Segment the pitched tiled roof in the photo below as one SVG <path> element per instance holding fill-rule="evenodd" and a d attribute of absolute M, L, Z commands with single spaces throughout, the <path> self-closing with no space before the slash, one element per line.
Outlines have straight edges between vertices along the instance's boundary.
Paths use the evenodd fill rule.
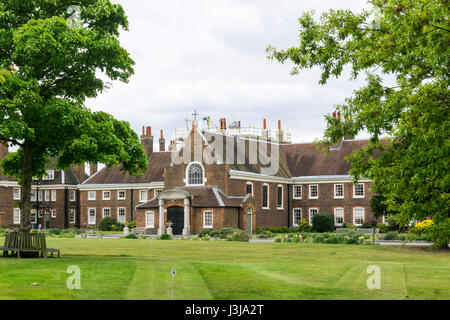
<path fill-rule="evenodd" d="M 143 176 L 131 176 L 127 173 L 120 172 L 121 166 L 115 166 L 111 168 L 104 168 L 83 183 L 87 185 L 92 184 L 123 184 L 142 183 L 159 182 L 164 181 L 163 172 L 164 174 L 164 167 L 169 165 L 171 160 L 171 152 L 153 152 L 148 162 L 148 169 Z"/>
<path fill-rule="evenodd" d="M 282 155 L 288 166 L 292 177 L 309 176 L 334 175 L 348 175 L 351 167 L 349 163 L 344 158 L 349 155 L 356 149 L 361 149 L 368 144 L 368 140 L 349 140 L 347 141 L 343 141 L 340 148 L 331 149 L 328 154 L 321 150 L 317 150 L 315 145 L 313 143 L 301 144 L 297 144 L 281 145 Z"/>
<path fill-rule="evenodd" d="M 78 179 L 72 170 L 73 169 L 69 169 L 63 172 L 64 171 L 56 170 L 54 172 L 54 179 L 50 180 L 34 180 L 32 184 L 47 185 L 76 185 L 80 183 Z M 11 177 L 4 175 L 0 173 L 0 181 L 17 181 L 16 177 Z M 46 165 L 46 169 L 53 169 L 57 161 L 53 158 L 50 159 L 50 164 Z"/>

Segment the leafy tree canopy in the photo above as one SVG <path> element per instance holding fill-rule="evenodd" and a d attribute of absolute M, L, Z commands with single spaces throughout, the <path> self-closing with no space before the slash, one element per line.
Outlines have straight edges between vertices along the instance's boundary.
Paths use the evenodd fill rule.
<path fill-rule="evenodd" d="M 0 141 L 19 147 L 18 152 L 10 153 L 1 163 L 4 174 L 17 177 L 22 189 L 22 216 L 21 228 L 25 231 L 29 229 L 30 194 L 32 177 L 43 177 L 49 157 L 57 157 L 57 168 L 66 169 L 72 164 L 80 164 L 86 161 L 103 163 L 109 166 L 121 164 L 123 170 L 135 175 L 146 170 L 146 157 L 137 135 L 126 122 L 117 120 L 107 113 L 91 111 L 84 105 L 86 98 L 94 98 L 109 86 L 105 79 L 127 82 L 133 72 L 134 63 L 129 54 L 120 44 L 118 37 L 121 29 L 128 30 L 128 21 L 122 7 L 107 0 L 5 0 L 0 3 L 0 70 L 5 70 L 1 73 L 0 94 Z M 78 25 L 71 23 L 78 14 L 81 19 Z"/>
<path fill-rule="evenodd" d="M 363 151 L 353 153 L 348 158 L 353 167 L 350 172 L 356 180 L 362 176 L 368 177 L 373 181 L 372 189 L 386 198 L 386 203 L 390 212 L 397 212 L 396 219 L 405 226 L 412 220 L 423 220 L 431 216 L 437 225 L 449 225 L 450 190 L 450 146 L 449 91 L 450 43 L 449 0 L 371 0 L 370 9 L 357 13 L 347 10 L 331 10 L 325 13 L 316 22 L 313 12 L 304 13 L 299 20 L 300 28 L 299 46 L 279 50 L 270 45 L 267 49 L 270 58 L 283 63 L 290 60 L 295 66 L 291 74 L 297 74 L 302 70 L 318 66 L 322 71 L 320 84 L 326 84 L 330 77 L 340 77 L 345 67 L 349 68 L 353 79 L 365 72 L 367 80 L 365 85 L 336 107 L 342 112 L 343 119 L 334 118 L 330 114 L 326 116 L 327 126 L 321 145 L 328 146 L 347 136 L 354 136 L 365 129 L 371 136 L 369 144 Z M 387 76 L 395 78 L 395 85 L 389 85 Z M 440 239 L 440 244 L 445 247 L 449 241 Z"/>

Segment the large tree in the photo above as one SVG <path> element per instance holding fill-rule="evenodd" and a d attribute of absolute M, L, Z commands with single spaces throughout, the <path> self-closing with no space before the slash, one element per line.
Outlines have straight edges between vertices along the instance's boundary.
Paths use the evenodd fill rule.
<path fill-rule="evenodd" d="M 134 62 L 118 40 L 120 29 L 128 30 L 128 21 L 122 7 L 107 0 L 2 0 L 0 4 L 0 70 L 4 70 L 0 87 L 0 142 L 19 147 L 17 151 L 9 154 L 1 163 L 4 174 L 16 177 L 21 187 L 21 231 L 27 232 L 30 228 L 30 197 L 33 177 L 43 177 L 49 157 L 57 157 L 57 169 L 67 169 L 72 164 L 80 164 L 86 161 L 103 163 L 108 166 L 121 165 L 123 170 L 135 175 L 146 169 L 146 157 L 137 135 L 126 122 L 117 120 L 107 113 L 90 111 L 85 105 L 85 99 L 95 97 L 108 87 L 107 79 L 126 82 L 133 73 Z"/>
<path fill-rule="evenodd" d="M 327 127 L 321 145 L 330 146 L 349 134 L 353 136 L 365 130 L 371 135 L 370 142 L 364 150 L 353 153 L 348 159 L 352 165 L 351 173 L 356 180 L 363 175 L 373 180 L 372 190 L 383 195 L 389 210 L 396 213 L 397 221 L 404 225 L 413 220 L 422 220 L 431 216 L 436 226 L 434 234 L 435 243 L 446 248 L 449 241 L 450 227 L 449 209 L 450 205 L 450 129 L 449 106 L 450 44 L 449 0 L 371 0 L 367 10 L 357 13 L 347 10 L 329 10 L 316 22 L 313 11 L 305 13 L 299 18 L 300 33 L 299 46 L 281 50 L 268 46 L 269 58 L 283 62 L 289 61 L 294 63 L 293 75 L 317 65 L 322 71 L 320 84 L 325 84 L 330 77 L 340 77 L 346 67 L 351 71 L 351 76 L 354 80 L 362 73 L 366 73 L 367 83 L 336 107 L 342 112 L 342 120 L 326 115 Z"/>

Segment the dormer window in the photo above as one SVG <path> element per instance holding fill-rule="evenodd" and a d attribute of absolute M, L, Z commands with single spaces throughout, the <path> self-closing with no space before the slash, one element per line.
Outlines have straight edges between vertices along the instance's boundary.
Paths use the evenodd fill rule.
<path fill-rule="evenodd" d="M 187 180 L 187 185 L 203 185 L 206 179 L 204 179 L 204 170 L 203 166 L 199 163 L 195 162 L 190 164 L 187 168 L 186 175 L 187 173 L 186 182 Z"/>
<path fill-rule="evenodd" d="M 43 176 L 42 180 L 53 180 L 54 178 L 54 170 L 46 170 L 46 174 Z"/>

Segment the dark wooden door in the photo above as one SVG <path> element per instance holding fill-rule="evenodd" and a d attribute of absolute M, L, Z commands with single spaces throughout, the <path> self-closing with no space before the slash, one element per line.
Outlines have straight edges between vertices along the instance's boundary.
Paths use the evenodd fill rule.
<path fill-rule="evenodd" d="M 174 235 L 181 235 L 184 227 L 184 208 L 179 206 L 172 206 L 167 209 L 167 222 L 171 221 L 173 223 L 172 226 L 172 231 Z"/>

